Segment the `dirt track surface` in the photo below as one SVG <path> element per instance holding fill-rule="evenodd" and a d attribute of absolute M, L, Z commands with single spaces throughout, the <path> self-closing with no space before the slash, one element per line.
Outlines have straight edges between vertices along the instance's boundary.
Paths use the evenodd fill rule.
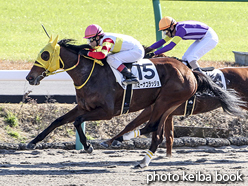
<path fill-rule="evenodd" d="M 47 185 L 45 186 L 64 185 L 102 186 L 145 185 L 150 181 L 150 185 L 213 185 L 217 184 L 232 185 L 236 184 L 241 185 L 247 185 L 248 179 L 248 146 L 226 146 L 217 148 L 205 146 L 201 146 L 196 148 L 186 147 L 180 147 L 174 148 L 172 158 L 165 158 L 166 150 L 161 148 L 158 150 L 149 167 L 142 169 L 134 169 L 134 165 L 142 159 L 145 153 L 145 150 L 94 150 L 92 154 L 88 154 L 81 150 L 71 150 L 53 149 L 17 151 L 11 150 L 0 150 L 0 186 L 8 185 L 29 186 Z M 225 179 L 230 179 L 233 181 L 216 181 L 222 177 Z M 211 182 L 202 181 L 204 177 L 209 180 L 211 178 Z M 154 183 L 154 174 L 158 175 Z M 176 182 L 172 180 L 180 179 Z M 167 175 L 167 182 L 165 180 Z M 160 181 L 157 180 L 159 177 Z"/>

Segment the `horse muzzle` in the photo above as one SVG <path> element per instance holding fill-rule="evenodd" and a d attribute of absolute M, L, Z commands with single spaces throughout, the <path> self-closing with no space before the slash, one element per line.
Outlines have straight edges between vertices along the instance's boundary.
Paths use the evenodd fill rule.
<path fill-rule="evenodd" d="M 39 85 L 41 80 L 42 78 L 43 80 L 43 76 L 39 76 L 35 78 L 32 76 L 28 75 L 26 78 L 26 79 L 29 83 L 31 85 Z"/>

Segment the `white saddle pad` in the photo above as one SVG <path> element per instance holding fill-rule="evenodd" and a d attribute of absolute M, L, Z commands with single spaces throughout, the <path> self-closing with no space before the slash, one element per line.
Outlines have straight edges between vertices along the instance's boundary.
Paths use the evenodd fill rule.
<path fill-rule="evenodd" d="M 133 84 L 132 87 L 134 89 L 139 89 L 154 88 L 161 87 L 161 83 L 155 66 L 149 59 L 142 59 L 135 63 L 134 62 L 131 70 L 134 75 L 138 78 L 139 82 L 138 84 Z M 126 85 L 125 85 L 122 83 L 124 79 L 123 75 L 117 70 L 112 67 L 111 68 L 116 78 L 116 81 L 120 84 L 123 89 L 126 89 Z"/>
<path fill-rule="evenodd" d="M 225 90 L 226 90 L 226 83 L 224 75 L 219 69 L 214 69 L 213 71 L 209 71 L 203 72 L 207 75 L 210 76 L 213 81 L 218 85 Z"/>

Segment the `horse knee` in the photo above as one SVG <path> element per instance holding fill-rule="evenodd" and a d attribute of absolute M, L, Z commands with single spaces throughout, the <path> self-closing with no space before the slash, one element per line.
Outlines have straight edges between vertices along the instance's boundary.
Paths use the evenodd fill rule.
<path fill-rule="evenodd" d="M 81 117 L 77 117 L 74 122 L 73 125 L 74 123 L 75 128 L 76 128 L 81 125 L 82 121 L 83 122 Z"/>

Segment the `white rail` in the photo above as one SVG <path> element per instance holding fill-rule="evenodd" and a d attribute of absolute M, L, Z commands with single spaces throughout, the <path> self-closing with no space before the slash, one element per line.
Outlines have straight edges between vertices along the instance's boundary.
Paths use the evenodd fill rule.
<path fill-rule="evenodd" d="M 28 75 L 29 71 L 30 70 L 0 70 L 0 81 L 26 81 L 26 76 Z M 46 77 L 41 81 L 72 81 L 72 80 L 69 75 L 65 72 L 62 72 L 55 75 L 51 75 L 47 77 Z"/>
<path fill-rule="evenodd" d="M 28 75 L 29 71 L 30 70 L 0 70 L 0 81 L 26 81 L 26 76 Z M 69 75 L 65 72 L 61 72 L 63 73 L 57 73 L 59 74 L 49 76 L 44 78 L 42 81 L 72 81 L 72 80 Z M 77 131 L 76 134 L 76 149 L 79 150 L 83 149 L 83 145 L 81 143 Z M 85 130 L 85 125 L 84 121 L 81 125 L 83 130 L 84 132 Z"/>

